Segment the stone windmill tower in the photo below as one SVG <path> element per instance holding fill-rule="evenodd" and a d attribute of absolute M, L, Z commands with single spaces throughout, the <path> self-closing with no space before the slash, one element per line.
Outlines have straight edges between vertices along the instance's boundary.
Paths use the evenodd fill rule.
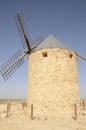
<path fill-rule="evenodd" d="M 78 84 L 78 80 L 77 61 L 77 57 L 76 53 L 72 51 L 66 46 L 54 37 L 51 35 L 46 39 L 39 45 L 38 45 L 30 55 L 29 58 L 29 82 L 28 81 L 29 87 L 29 92 L 28 90 L 29 96 L 29 103 L 33 104 L 34 106 L 34 116 L 43 117 L 52 117 L 69 115 L 73 116 L 74 110 L 74 104 L 79 104 L 80 102 L 80 97 Z"/>
<path fill-rule="evenodd" d="M 0 68 L 0 72 L 5 80 L 6 80 L 23 64 L 24 60 L 24 56 L 29 55 L 28 60 L 29 61 L 28 68 L 28 103 L 29 105 L 33 104 L 34 116 L 39 117 L 48 117 L 50 118 L 60 116 L 73 116 L 74 110 L 74 104 L 77 104 L 78 108 L 79 108 L 80 97 L 78 84 L 78 80 L 77 61 L 77 56 L 78 56 L 83 59 L 86 60 L 86 59 L 75 52 L 71 50 L 58 40 L 51 35 L 46 39 L 45 40 L 38 38 L 35 45 L 31 47 L 31 45 L 30 47 L 31 41 L 29 41 L 25 30 L 20 16 L 21 15 L 17 14 L 17 20 L 19 32 L 21 35 L 24 42 L 24 49 L 27 48 L 27 50 L 22 54 L 20 50 L 16 53 Z"/>

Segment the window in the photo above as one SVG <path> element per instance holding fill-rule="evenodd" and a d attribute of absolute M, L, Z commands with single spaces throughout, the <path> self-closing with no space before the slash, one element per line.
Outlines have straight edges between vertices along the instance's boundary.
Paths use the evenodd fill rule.
<path fill-rule="evenodd" d="M 47 52 L 42 52 L 42 56 L 45 57 L 47 57 L 47 55 L 48 57 Z"/>
<path fill-rule="evenodd" d="M 74 57 L 72 56 L 74 55 L 70 54 L 70 58 Z"/>

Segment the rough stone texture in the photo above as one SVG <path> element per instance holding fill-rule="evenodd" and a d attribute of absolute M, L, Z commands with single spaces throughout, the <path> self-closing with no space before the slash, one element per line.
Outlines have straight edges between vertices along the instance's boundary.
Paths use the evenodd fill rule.
<path fill-rule="evenodd" d="M 34 115 L 35 117 L 44 118 L 54 118 L 64 116 L 69 116 L 73 117 L 74 115 L 74 104 L 77 104 L 77 109 L 79 113 L 80 94 L 79 93 L 78 83 L 77 58 L 76 54 L 72 51 L 56 48 L 53 49 L 44 49 L 36 51 L 33 52 L 29 57 L 29 68 L 28 66 L 29 74 L 29 89 L 28 91 L 29 95 L 28 100 L 29 104 L 33 104 L 34 110 L 33 109 Z M 41 54 L 45 52 L 47 52 L 47 57 L 43 57 L 43 54 Z"/>

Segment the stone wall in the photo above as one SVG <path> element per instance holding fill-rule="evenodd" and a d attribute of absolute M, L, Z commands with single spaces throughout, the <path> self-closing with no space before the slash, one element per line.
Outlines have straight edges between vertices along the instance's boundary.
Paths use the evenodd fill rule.
<path fill-rule="evenodd" d="M 28 82 L 29 86 L 28 93 L 29 94 L 28 99 L 29 104 L 33 104 L 34 111 L 34 115 L 35 117 L 44 118 L 54 118 L 64 116 L 74 116 L 74 104 L 77 104 L 78 108 L 78 112 L 79 110 L 80 97 L 79 91 L 78 84 L 77 57 L 75 53 L 71 51 L 57 48 L 58 49 L 52 48 L 54 49 L 44 49 L 33 52 L 29 57 L 29 63 L 28 70 L 29 78 Z"/>

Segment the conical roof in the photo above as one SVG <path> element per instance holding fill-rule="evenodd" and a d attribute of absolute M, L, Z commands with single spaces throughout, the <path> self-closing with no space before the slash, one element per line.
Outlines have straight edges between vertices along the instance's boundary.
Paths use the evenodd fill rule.
<path fill-rule="evenodd" d="M 41 43 L 35 48 L 34 47 L 34 51 L 37 50 L 48 48 L 58 48 L 70 50 L 67 46 L 66 46 L 60 41 L 53 36 L 51 35 Z"/>

